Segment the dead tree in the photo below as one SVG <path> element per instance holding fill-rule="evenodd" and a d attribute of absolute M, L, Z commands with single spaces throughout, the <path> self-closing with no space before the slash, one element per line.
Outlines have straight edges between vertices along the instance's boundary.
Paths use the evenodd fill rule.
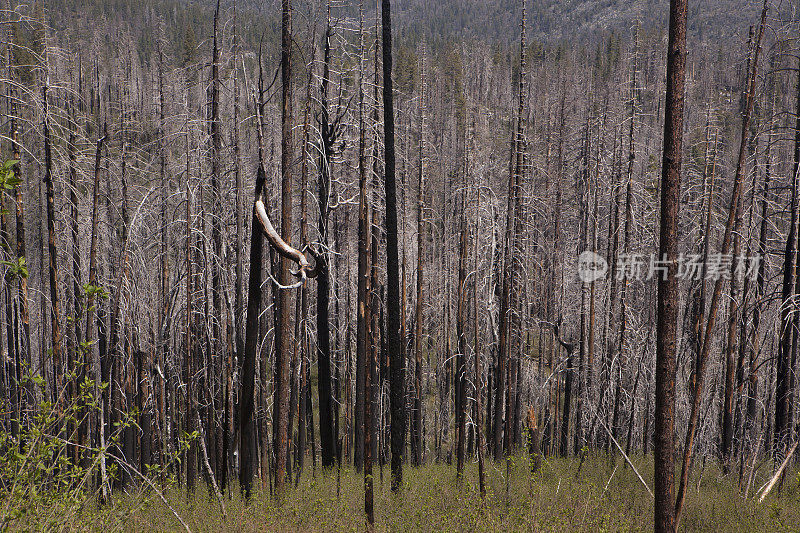
<path fill-rule="evenodd" d="M 781 299 L 780 343 L 778 348 L 773 441 L 773 449 L 775 453 L 782 453 L 789 443 L 789 436 L 791 432 L 791 404 L 792 362 L 793 352 L 792 348 L 793 332 L 792 322 L 797 311 L 791 302 L 796 290 L 797 281 L 795 277 L 797 260 L 797 236 L 800 213 L 800 146 L 800 114 L 797 114 L 794 147 L 794 160 L 792 168 L 790 219 L 790 224 L 784 251 L 783 276 Z M 800 113 L 800 74 L 797 83 L 797 112 Z"/>
<path fill-rule="evenodd" d="M 289 418 L 289 391 L 290 357 L 292 346 L 290 317 L 291 309 L 291 293 L 285 289 L 278 292 L 278 302 L 276 332 L 276 359 L 275 364 L 273 426 L 274 430 L 275 460 L 275 494 L 281 497 L 285 483 L 288 458 Z M 281 117 L 282 128 L 281 141 L 281 181 L 282 185 L 281 202 L 281 238 L 288 245 L 291 241 L 292 199 L 292 166 L 294 161 L 292 97 L 291 62 L 292 5 L 291 0 L 282 0 L 281 47 L 282 108 Z M 280 262 L 279 282 L 286 287 L 291 284 L 291 259 L 282 254 Z"/>
<path fill-rule="evenodd" d="M 259 159 L 254 196 L 256 201 L 251 218 L 250 261 L 244 351 L 241 355 L 241 389 L 239 397 L 239 454 L 240 460 L 239 481 L 241 489 L 248 501 L 251 495 L 255 456 L 257 448 L 255 440 L 254 399 L 256 359 L 259 331 L 259 317 L 262 294 L 261 286 L 264 256 L 263 251 L 263 236 L 259 220 L 256 215 L 256 204 L 263 201 L 265 180 L 263 145 L 259 119 Z"/>
<path fill-rule="evenodd" d="M 425 49 L 423 44 L 421 69 L 419 154 L 418 169 L 417 226 L 417 234 L 416 251 L 417 255 L 416 276 L 416 300 L 415 304 L 414 333 L 415 372 L 414 385 L 414 407 L 412 415 L 412 430 L 411 441 L 412 458 L 416 466 L 421 465 L 424 459 L 423 440 L 422 348 L 424 296 L 424 254 L 423 249 L 424 227 L 424 205 L 425 163 L 425 99 L 426 89 L 425 66 Z"/>
<path fill-rule="evenodd" d="M 84 365 L 91 370 L 87 375 L 93 384 L 93 394 L 96 399 L 100 398 L 100 386 L 99 382 L 100 366 L 100 356 L 93 344 L 93 338 L 94 328 L 97 324 L 95 318 L 96 314 L 95 301 L 100 289 L 97 285 L 97 252 L 99 208 L 100 180 L 102 151 L 106 136 L 104 127 L 104 135 L 96 141 L 92 206 L 91 231 L 89 266 L 89 273 L 87 293 L 85 340 Z M 83 406 L 82 418 L 85 430 L 80 431 L 81 443 L 84 451 L 92 440 L 89 423 L 87 419 L 88 411 L 88 406 Z M 105 447 L 104 417 L 105 413 L 104 403 L 100 401 L 100 406 L 98 410 L 99 420 L 95 428 L 96 434 L 101 446 Z M 103 497 L 106 501 L 109 497 L 106 477 L 104 456 L 101 456 L 101 489 Z M 88 465 L 88 454 L 83 455 L 82 464 Z"/>
<path fill-rule="evenodd" d="M 402 484 L 402 468 L 405 439 L 405 363 L 404 348 L 400 334 L 400 308 L 398 230 L 397 217 L 397 199 L 395 175 L 395 135 L 392 70 L 391 0 L 382 0 L 383 93 L 384 117 L 384 171 L 386 202 L 387 292 L 387 333 L 388 355 L 391 367 L 390 378 L 391 430 L 391 464 L 392 472 L 391 487 L 393 492 L 398 492 Z"/>
<path fill-rule="evenodd" d="M 504 453 L 503 442 L 504 433 L 508 433 L 507 420 L 509 415 L 507 412 L 504 421 L 504 409 L 506 392 L 509 345 L 508 339 L 511 308 L 511 294 L 513 263 L 515 257 L 516 239 L 519 218 L 517 213 L 520 203 L 520 185 L 523 162 L 526 105 L 525 72 L 525 51 L 526 47 L 525 24 L 525 4 L 523 0 L 520 47 L 520 72 L 518 90 L 517 124 L 513 136 L 512 167 L 509 177 L 507 214 L 506 219 L 505 254 L 499 317 L 497 359 L 495 370 L 494 431 L 494 458 L 497 462 Z M 510 440 L 506 437 L 507 446 L 505 453 L 509 452 Z"/>
<path fill-rule="evenodd" d="M 674 475 L 674 428 L 677 327 L 679 298 L 677 274 L 679 205 L 681 180 L 682 143 L 685 81 L 687 0 L 671 0 L 670 6 L 665 114 L 661 182 L 661 215 L 659 237 L 659 258 L 667 262 L 667 274 L 658 279 L 657 319 L 656 384 L 654 446 L 654 484 L 655 492 L 654 515 L 654 532 L 659 533 L 673 533 L 675 528 L 675 509 L 673 505 Z"/>
<path fill-rule="evenodd" d="M 486 497 L 486 487 L 484 463 L 485 445 L 485 439 L 482 427 L 483 423 L 483 413 L 481 403 L 484 385 L 483 373 L 481 369 L 480 358 L 481 351 L 480 346 L 480 339 L 478 317 L 478 250 L 479 246 L 478 217 L 475 217 L 474 250 L 474 267 L 473 292 L 472 296 L 473 300 L 473 313 L 474 345 L 473 349 L 475 365 L 475 390 L 476 412 L 477 416 L 475 421 L 477 446 L 479 482 L 479 488 L 482 499 Z"/>
<path fill-rule="evenodd" d="M 190 165 L 191 161 L 189 146 L 190 127 L 187 121 L 186 130 L 186 188 L 185 223 L 186 281 L 185 338 L 183 370 L 183 384 L 185 388 L 184 431 L 191 436 L 198 428 L 195 422 L 200 419 L 196 412 L 197 408 L 197 390 L 194 347 L 193 308 L 192 294 L 194 289 L 193 282 L 192 234 L 191 173 Z M 186 470 L 186 483 L 187 493 L 192 494 L 195 490 L 198 456 L 197 451 L 198 443 L 190 442 L 185 454 Z M 187 90 L 187 104 L 190 97 Z"/>
<path fill-rule="evenodd" d="M 60 304 L 58 282 L 59 276 L 57 262 L 57 257 L 55 221 L 54 190 L 52 171 L 53 166 L 51 148 L 51 139 L 48 110 L 48 88 L 46 84 L 42 89 L 45 162 L 44 182 L 46 187 L 49 270 L 50 300 L 51 342 L 54 383 L 53 401 L 57 404 L 61 403 L 63 372 L 61 357 L 61 332 L 59 315 L 60 311 Z"/>
<path fill-rule="evenodd" d="M 322 467 L 333 467 L 336 455 L 336 434 L 334 430 L 334 403 L 331 391 L 331 364 L 329 306 L 330 289 L 328 259 L 322 259 L 317 270 L 317 314 L 318 378 L 320 417 L 320 438 L 322 461 Z M 332 36 L 332 29 L 330 25 L 330 4 L 328 4 L 328 13 L 325 40 L 323 70 L 320 91 L 321 106 L 319 119 L 322 144 L 319 159 L 319 179 L 318 196 L 320 212 L 319 220 L 321 242 L 326 243 L 328 235 L 328 200 L 330 192 L 331 169 L 334 146 L 339 133 L 339 117 L 331 117 L 328 108 L 328 95 L 330 72 L 330 40 Z"/>
<path fill-rule="evenodd" d="M 18 292 L 21 327 L 21 337 L 18 341 L 18 346 L 9 352 L 15 354 L 14 367 L 16 383 L 22 383 L 21 368 L 23 360 L 31 367 L 35 367 L 32 352 L 30 325 L 28 282 L 27 276 L 18 276 Z M 7 45 L 8 49 L 9 103 L 10 134 L 12 150 L 12 159 L 18 162 L 12 168 L 15 175 L 22 177 L 21 150 L 19 139 L 19 122 L 14 68 L 15 58 L 12 41 L 10 38 Z M 15 207 L 16 241 L 16 258 L 26 258 L 25 226 L 24 213 L 23 191 L 21 186 L 17 186 L 14 191 Z M 20 422 L 23 409 L 23 396 L 21 391 L 17 390 L 16 420 Z M 38 403 L 38 391 L 27 400 Z M 7 342 L 12 342 L 10 337 Z"/>
<path fill-rule="evenodd" d="M 466 356 L 467 346 L 465 328 L 466 301 L 467 297 L 466 293 L 468 230 L 466 218 L 466 184 L 462 189 L 459 247 L 458 282 L 456 329 L 457 341 L 456 372 L 456 425 L 457 441 L 456 445 L 457 467 L 457 474 L 459 478 L 463 477 L 463 472 L 465 457 L 465 435 L 466 425 L 467 381 Z"/>
<path fill-rule="evenodd" d="M 220 111 L 220 49 L 218 41 L 218 27 L 220 11 L 220 0 L 217 0 L 214 12 L 211 67 L 211 77 L 208 92 L 208 132 L 211 143 L 209 154 L 211 173 L 211 225 L 213 258 L 211 264 L 213 320 L 210 326 L 212 334 L 210 352 L 214 357 L 209 357 L 208 365 L 213 369 L 213 374 L 222 375 L 222 361 L 226 360 L 227 342 L 225 336 L 226 330 L 222 326 L 227 309 L 222 302 L 222 269 L 223 253 L 222 230 L 222 209 L 223 201 L 220 183 L 222 141 Z M 217 414 L 211 411 L 207 428 L 213 449 L 222 448 L 222 442 L 217 447 L 218 434 L 216 420 Z M 207 384 L 212 405 L 218 405 L 222 399 L 215 392 L 217 388 L 213 379 Z M 216 465 L 218 469 L 223 469 L 225 465 Z M 218 457 L 225 461 L 227 460 L 219 453 Z"/>

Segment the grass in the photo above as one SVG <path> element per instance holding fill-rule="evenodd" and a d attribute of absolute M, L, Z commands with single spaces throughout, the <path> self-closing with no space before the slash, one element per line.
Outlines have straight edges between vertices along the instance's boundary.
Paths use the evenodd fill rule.
<path fill-rule="evenodd" d="M 529 474 L 527 457 L 515 457 L 509 463 L 510 478 L 506 481 L 506 464 L 487 461 L 487 499 L 482 503 L 477 487 L 477 464 L 470 463 L 463 482 L 456 481 L 454 466 L 439 464 L 404 469 L 404 486 L 400 495 L 389 493 L 389 470 L 386 466 L 381 480 L 379 469 L 375 468 L 375 530 L 407 533 L 417 531 L 652 531 L 652 500 L 633 472 L 619 459 L 600 454 L 588 458 L 577 474 L 577 459 L 547 458 L 536 475 Z M 226 498 L 227 517 L 222 517 L 218 503 L 202 487 L 191 500 L 177 487 L 166 494 L 167 498 L 193 531 L 364 531 L 363 506 L 363 477 L 350 469 L 343 470 L 337 496 L 337 473 L 312 476 L 309 468 L 300 483 L 289 492 L 279 505 L 266 493 L 257 493 L 248 506 L 236 495 Z M 797 531 L 800 524 L 800 475 L 796 472 L 786 477 L 781 492 L 772 494 L 761 504 L 751 498 L 744 500 L 733 475 L 726 477 L 715 467 L 708 467 L 693 476 L 684 511 L 681 530 L 725 532 Z M 144 503 L 139 499 L 123 497 L 110 509 L 86 510 L 81 529 L 106 532 L 118 528 L 132 532 L 181 531 L 182 527 L 164 504 L 155 497 Z M 634 462 L 648 484 L 652 479 L 652 461 L 639 456 Z"/>

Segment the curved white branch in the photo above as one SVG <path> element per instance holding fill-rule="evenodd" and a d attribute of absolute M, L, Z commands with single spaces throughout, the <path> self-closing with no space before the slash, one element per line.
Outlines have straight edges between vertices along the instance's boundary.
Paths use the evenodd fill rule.
<path fill-rule="evenodd" d="M 296 288 L 303 284 L 308 278 L 312 278 L 316 276 L 316 268 L 312 268 L 307 258 L 302 252 L 285 242 L 274 227 L 267 214 L 264 202 L 259 198 L 255 203 L 255 213 L 261 225 L 268 240 L 274 249 L 282 256 L 298 264 L 299 269 L 291 273 L 301 279 L 295 284 L 285 286 L 277 283 L 279 288 L 286 289 Z M 315 261 L 319 262 L 318 257 Z"/>

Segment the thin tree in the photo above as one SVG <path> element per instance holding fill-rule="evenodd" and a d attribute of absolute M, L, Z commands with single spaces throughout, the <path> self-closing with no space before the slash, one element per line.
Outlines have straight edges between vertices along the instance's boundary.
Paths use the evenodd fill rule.
<path fill-rule="evenodd" d="M 797 258 L 797 236 L 800 213 L 800 145 L 800 71 L 799 69 L 796 92 L 797 112 L 795 128 L 794 157 L 792 169 L 790 211 L 790 224 L 784 251 L 783 276 L 781 299 L 780 330 L 780 341 L 778 346 L 773 442 L 773 448 L 776 453 L 783 453 L 789 442 L 791 419 L 790 415 L 792 370 L 791 360 L 793 355 L 792 347 L 793 331 L 792 324 L 796 311 L 791 303 L 797 282 L 795 278 Z"/>
<path fill-rule="evenodd" d="M 244 351 L 241 355 L 241 370 L 239 404 L 239 443 L 240 461 L 239 478 L 240 488 L 248 501 L 251 495 L 257 447 L 255 440 L 256 429 L 254 420 L 256 359 L 259 336 L 259 318 L 262 294 L 261 288 L 263 273 L 263 238 L 256 211 L 259 201 L 264 202 L 264 189 L 266 177 L 263 134 L 261 124 L 261 114 L 263 95 L 259 83 L 259 100 L 256 105 L 256 126 L 258 137 L 258 155 L 259 159 L 254 194 L 254 204 L 251 220 L 250 253 L 250 263 L 248 279 L 248 292 L 245 331 Z"/>
<path fill-rule="evenodd" d="M 399 492 L 402 482 L 402 469 L 406 418 L 405 414 L 405 363 L 404 348 L 400 334 L 400 307 L 397 202 L 395 167 L 395 135 L 392 70 L 391 0 L 382 0 L 382 22 L 384 133 L 384 170 L 386 205 L 387 293 L 386 307 L 387 311 L 387 340 L 390 365 L 391 443 L 391 467 L 392 473 L 391 488 L 394 493 Z"/>
<path fill-rule="evenodd" d="M 412 416 L 412 441 L 411 446 L 414 464 L 418 466 L 422 464 L 424 456 L 423 445 L 423 430 L 422 347 L 424 296 L 424 255 L 423 250 L 424 228 L 424 201 L 425 169 L 425 100 L 426 88 L 425 65 L 426 51 L 423 43 L 420 79 L 420 119 L 417 204 L 417 231 L 416 252 L 417 256 L 416 273 L 416 296 L 414 325 L 415 329 L 414 336 L 415 369 L 414 386 L 414 406 Z"/>
<path fill-rule="evenodd" d="M 285 484 L 288 458 L 289 420 L 289 393 L 290 357 L 292 350 L 290 315 L 291 311 L 291 292 L 287 290 L 278 290 L 278 316 L 279 322 L 276 326 L 276 351 L 274 393 L 274 428 L 275 460 L 275 492 L 278 497 L 282 496 Z M 282 182 L 281 205 L 281 237 L 285 243 L 291 244 L 292 196 L 292 166 L 294 162 L 294 152 L 292 122 L 292 79 L 291 49 L 292 7 L 291 0 L 282 0 L 281 23 L 281 69 L 282 89 L 281 178 Z M 280 261 L 279 282 L 284 286 L 291 285 L 291 260 L 282 256 Z"/>
<path fill-rule="evenodd" d="M 512 162 L 510 169 L 508 188 L 508 199 L 506 219 L 505 254 L 499 314 L 497 361 L 495 369 L 494 432 L 494 458 L 497 462 L 504 452 L 503 443 L 504 433 L 508 432 L 507 424 L 504 424 L 504 410 L 507 380 L 507 370 L 509 347 L 509 326 L 511 309 L 512 264 L 514 260 L 519 217 L 516 212 L 520 204 L 520 185 L 523 160 L 526 104 L 525 75 L 525 51 L 526 47 L 525 24 L 525 0 L 522 4 L 522 12 L 520 46 L 520 66 L 518 92 L 517 124 L 513 134 L 512 147 Z M 509 447 L 510 442 L 506 439 Z"/>
<path fill-rule="evenodd" d="M 52 354 L 54 385 L 53 401 L 59 403 L 62 392 L 63 378 L 63 371 L 61 359 L 61 332 L 59 315 L 60 311 L 59 275 L 57 262 L 58 258 L 56 243 L 57 237 L 55 227 L 55 197 L 52 173 L 53 169 L 50 127 L 48 109 L 48 88 L 46 84 L 42 89 L 45 162 L 44 182 L 46 187 L 47 210 L 48 248 L 49 261 L 50 311 L 52 346 L 51 344 Z"/>
<path fill-rule="evenodd" d="M 323 468 L 333 467 L 336 455 L 336 435 L 334 430 L 333 417 L 334 404 L 331 392 L 331 362 L 329 310 L 329 296 L 330 292 L 329 277 L 330 272 L 327 258 L 320 257 L 320 262 L 317 269 L 317 326 L 318 378 L 320 417 L 320 442 Z M 321 140 L 322 144 L 319 162 L 319 179 L 318 196 L 320 212 L 319 223 L 322 243 L 326 242 L 328 235 L 328 200 L 330 192 L 331 168 L 334 146 L 338 132 L 338 118 L 331 119 L 328 107 L 328 96 L 330 73 L 330 60 L 332 31 L 330 16 L 330 3 L 328 3 L 327 24 L 325 34 L 323 69 L 320 91 L 321 108 L 320 113 Z"/>

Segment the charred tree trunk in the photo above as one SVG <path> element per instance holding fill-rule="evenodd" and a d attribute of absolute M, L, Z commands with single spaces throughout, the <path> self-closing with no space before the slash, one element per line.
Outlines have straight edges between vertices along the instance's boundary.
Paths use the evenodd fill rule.
<path fill-rule="evenodd" d="M 96 318 L 95 300 L 98 292 L 97 281 L 97 253 L 100 182 L 100 166 L 104 142 L 106 138 L 105 134 L 96 142 L 92 210 L 88 289 L 87 293 L 86 334 L 85 344 L 88 348 L 85 352 L 84 363 L 87 369 L 91 369 L 88 377 L 93 383 L 93 394 L 96 400 L 100 399 L 100 355 L 93 345 L 92 336 L 97 325 Z M 105 410 L 104 403 L 100 401 L 99 414 L 99 423 L 95 428 L 97 437 L 102 447 L 105 447 L 105 439 L 103 426 Z M 88 413 L 88 407 L 84 405 L 83 418 L 85 426 L 85 430 L 81 432 L 83 446 L 91 446 L 92 438 L 89 433 L 91 428 L 87 419 Z M 106 480 L 104 460 L 101 456 L 101 492 L 104 499 L 108 499 L 108 489 Z M 89 458 L 87 453 L 82 460 L 83 465 L 88 465 Z"/>
<path fill-rule="evenodd" d="M 322 263 L 318 265 L 317 290 L 318 380 L 320 415 L 320 444 L 323 468 L 333 467 L 336 457 L 336 434 L 334 430 L 334 405 L 331 388 L 331 362 L 329 304 L 330 285 L 329 280 L 329 259 L 320 257 Z M 326 243 L 328 235 L 328 203 L 333 147 L 337 135 L 336 124 L 331 124 L 328 108 L 328 91 L 330 71 L 330 42 L 332 31 L 330 24 L 330 6 L 328 6 L 328 25 L 325 35 L 324 59 L 321 86 L 321 115 L 320 119 L 322 148 L 320 156 L 318 197 L 320 212 L 319 223 L 321 240 Z"/>
<path fill-rule="evenodd" d="M 466 292 L 468 229 L 466 221 L 466 185 L 464 185 L 461 201 L 461 211 L 459 249 L 458 284 L 458 292 L 456 326 L 457 343 L 456 370 L 456 436 L 457 474 L 459 478 L 463 477 L 465 454 L 466 407 L 467 399 L 466 350 L 467 350 L 465 329 L 466 299 Z"/>
<path fill-rule="evenodd" d="M 50 129 L 48 111 L 48 86 L 42 87 L 45 166 L 44 182 L 46 187 L 49 270 L 50 300 L 51 342 L 54 388 L 53 402 L 60 404 L 58 399 L 62 397 L 63 373 L 61 353 L 60 302 L 59 295 L 57 257 L 55 222 L 54 189 L 52 174 L 52 162 Z"/>
<path fill-rule="evenodd" d="M 789 415 L 791 398 L 791 369 L 793 332 L 792 328 L 793 316 L 796 311 L 793 307 L 791 300 L 797 282 L 794 277 L 796 269 L 798 218 L 800 208 L 798 208 L 800 183 L 800 74 L 797 83 L 797 114 L 794 148 L 794 163 L 792 169 L 791 206 L 791 219 L 784 252 L 780 339 L 777 361 L 777 376 L 775 392 L 775 408 L 773 442 L 774 453 L 783 453 L 784 449 L 788 446 L 791 420 Z"/>
<path fill-rule="evenodd" d="M 360 472 L 363 461 L 364 439 L 364 371 L 366 365 L 368 345 L 369 317 L 367 312 L 369 283 L 369 262 L 370 230 L 367 183 L 365 124 L 364 113 L 364 58 L 363 1 L 359 7 L 359 142 L 358 150 L 359 188 L 358 256 L 357 279 L 357 324 L 354 421 L 353 426 L 353 461 L 356 472 Z"/>
<path fill-rule="evenodd" d="M 525 24 L 525 6 L 524 1 L 521 25 L 520 56 L 520 71 L 519 76 L 517 121 L 513 144 L 514 150 L 512 157 L 513 163 L 509 179 L 504 268 L 500 306 L 498 354 L 496 372 L 496 389 L 494 405 L 494 459 L 498 461 L 503 453 L 509 454 L 511 442 L 508 424 L 511 414 L 505 412 L 508 367 L 510 348 L 509 336 L 512 310 L 511 293 L 514 275 L 514 262 L 516 258 L 518 237 L 521 229 L 520 198 L 521 192 L 520 188 L 525 162 L 525 125 L 526 121 L 525 56 L 526 45 Z"/>
<path fill-rule="evenodd" d="M 274 435 L 273 440 L 275 448 L 275 492 L 278 497 L 282 496 L 285 484 L 288 458 L 289 420 L 289 397 L 290 359 L 292 351 L 291 326 L 290 322 L 291 310 L 291 291 L 284 289 L 278 289 L 278 316 L 279 322 L 276 326 L 276 352 L 274 390 Z M 282 138 L 281 173 L 282 177 L 281 226 L 281 237 L 287 244 L 291 243 L 292 197 L 292 167 L 294 160 L 292 104 L 291 55 L 292 0 L 282 0 L 281 74 L 282 82 Z M 281 256 L 279 282 L 285 286 L 291 285 L 291 259 Z"/>
<path fill-rule="evenodd" d="M 400 335 L 400 311 L 398 230 L 397 215 L 397 198 L 395 176 L 395 134 L 392 71 L 392 45 L 391 0 L 382 0 L 383 79 L 384 133 L 385 164 L 384 171 L 386 202 L 387 290 L 387 334 L 388 354 L 391 368 L 390 379 L 392 480 L 391 487 L 393 492 L 399 492 L 402 484 L 402 469 L 405 435 L 405 362 L 404 349 Z"/>
<path fill-rule="evenodd" d="M 241 363 L 241 389 L 239 399 L 239 440 L 240 462 L 239 481 L 241 489 L 248 500 L 251 496 L 253 475 L 257 449 L 255 439 L 254 399 L 256 364 L 259 330 L 259 316 L 262 296 L 263 238 L 254 207 L 251 219 L 250 261 L 244 353 Z M 265 179 L 262 142 L 260 142 L 259 150 L 260 160 L 257 173 L 254 197 L 258 200 L 263 200 Z"/>
<path fill-rule="evenodd" d="M 655 499 L 654 508 L 654 532 L 659 533 L 673 533 L 675 529 L 675 509 L 673 505 L 674 475 L 674 428 L 677 327 L 679 298 L 677 274 L 679 202 L 680 196 L 685 81 L 687 0 L 671 0 L 670 7 L 665 114 L 661 185 L 661 214 L 659 238 L 659 257 L 668 262 L 667 274 L 658 279 L 656 378 L 654 454 L 655 467 L 654 476 Z"/>

